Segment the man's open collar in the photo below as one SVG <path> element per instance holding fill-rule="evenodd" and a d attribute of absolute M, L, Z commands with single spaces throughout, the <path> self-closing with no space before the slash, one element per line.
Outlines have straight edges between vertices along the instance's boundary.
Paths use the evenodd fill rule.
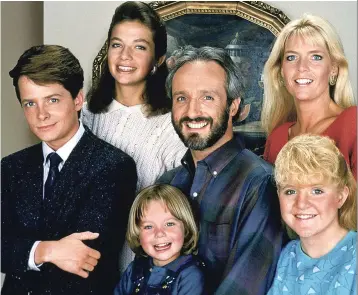
<path fill-rule="evenodd" d="M 215 176 L 219 174 L 234 157 L 244 149 L 244 144 L 241 137 L 238 135 L 234 135 L 234 137 L 223 145 L 217 149 L 205 158 L 197 163 L 198 165 L 203 164 L 207 165 L 211 173 Z M 181 161 L 182 165 L 187 169 L 193 177 L 195 173 L 195 167 L 193 158 L 189 149 L 185 154 Z"/>

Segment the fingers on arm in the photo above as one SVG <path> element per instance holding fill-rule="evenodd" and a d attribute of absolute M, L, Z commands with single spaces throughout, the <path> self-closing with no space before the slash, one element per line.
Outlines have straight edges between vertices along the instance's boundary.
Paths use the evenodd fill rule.
<path fill-rule="evenodd" d="M 78 275 L 84 278 L 88 278 L 89 274 L 89 272 L 81 268 L 78 268 L 76 272 L 73 272 L 73 273 Z"/>
<path fill-rule="evenodd" d="M 84 264 L 88 264 L 93 266 L 94 267 L 98 264 L 98 260 L 91 257 L 88 257 L 86 261 L 85 260 Z"/>
<path fill-rule="evenodd" d="M 80 240 L 92 240 L 98 238 L 99 234 L 100 233 L 94 233 L 89 231 L 85 231 L 87 232 L 74 233 L 68 236 L 70 238 L 72 238 Z"/>
<path fill-rule="evenodd" d="M 93 271 L 95 267 L 91 264 L 87 263 L 85 263 L 82 267 L 82 269 L 86 271 L 91 272 Z"/>
<path fill-rule="evenodd" d="M 53 251 L 51 262 L 63 270 L 80 276 L 84 278 L 88 277 L 88 272 L 93 270 L 96 266 L 98 264 L 98 260 L 101 256 L 100 252 L 85 245 L 80 238 L 81 233 L 75 233 L 65 238 L 55 242 L 57 247 L 56 246 L 56 251 Z"/>
<path fill-rule="evenodd" d="M 80 267 L 87 270 L 92 271 L 97 264 L 100 257 L 100 252 L 90 248 L 87 249 L 87 254 L 82 257 L 83 258 L 78 261 Z M 93 268 L 92 269 L 88 269 L 88 265 L 89 265 Z"/>
<path fill-rule="evenodd" d="M 95 271 L 94 270 L 95 268 L 98 263 L 98 260 L 92 257 L 88 256 L 87 257 L 85 260 L 77 262 L 74 267 L 74 269 L 70 270 L 69 271 L 80 276 L 84 278 L 86 278 L 89 276 L 89 272 Z"/>
<path fill-rule="evenodd" d="M 89 257 L 91 257 L 97 260 L 100 259 L 101 255 L 100 252 L 94 249 L 88 247 L 88 253 L 87 253 Z"/>

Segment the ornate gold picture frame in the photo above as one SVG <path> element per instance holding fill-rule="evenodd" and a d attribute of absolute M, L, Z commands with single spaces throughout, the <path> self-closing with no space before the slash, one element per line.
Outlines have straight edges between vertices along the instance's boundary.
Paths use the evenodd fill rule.
<path fill-rule="evenodd" d="M 261 1 L 221 1 L 223 2 L 215 1 L 154 1 L 149 4 L 156 9 L 163 19 L 165 21 L 187 14 L 212 14 L 235 15 L 256 24 L 266 28 L 272 32 L 276 36 L 283 26 L 291 20 L 281 11 Z"/>

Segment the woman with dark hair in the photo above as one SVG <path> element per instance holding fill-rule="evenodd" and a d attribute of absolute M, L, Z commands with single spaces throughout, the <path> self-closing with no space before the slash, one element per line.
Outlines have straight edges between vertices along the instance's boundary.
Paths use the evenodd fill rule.
<path fill-rule="evenodd" d="M 96 135 L 129 154 L 135 161 L 137 166 L 138 180 L 137 190 L 139 190 L 154 183 L 156 179 L 166 171 L 180 165 L 180 161 L 186 149 L 172 127 L 170 114 L 171 102 L 165 92 L 165 80 L 168 73 L 165 61 L 165 57 L 167 46 L 167 35 L 164 23 L 156 12 L 146 3 L 129 1 L 124 3 L 117 8 L 112 19 L 108 33 L 108 50 L 103 70 L 98 83 L 92 86 L 87 96 L 88 104 L 83 108 L 82 120 Z"/>
<path fill-rule="evenodd" d="M 184 145 L 177 135 L 172 125 L 170 112 L 171 102 L 165 92 L 165 80 L 168 73 L 165 61 L 165 56 L 167 48 L 167 35 L 164 23 L 156 12 L 146 3 L 129 1 L 122 4 L 115 11 L 108 32 L 108 41 L 107 55 L 99 82 L 92 86 L 87 96 L 88 104 L 84 106 L 82 114 L 82 121 L 99 137 L 124 151 L 132 157 L 136 163 L 138 178 L 137 191 L 151 185 L 166 171 L 181 165 L 180 161 L 186 150 Z M 121 258 L 127 260 L 120 266 L 125 268 L 130 261 L 125 253 Z"/>

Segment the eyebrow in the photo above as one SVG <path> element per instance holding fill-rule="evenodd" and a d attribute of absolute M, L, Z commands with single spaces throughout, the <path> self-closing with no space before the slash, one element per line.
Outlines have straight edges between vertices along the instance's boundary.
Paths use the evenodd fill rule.
<path fill-rule="evenodd" d="M 327 186 L 323 183 L 311 183 L 307 184 L 303 184 L 303 187 L 304 186 L 310 187 L 323 186 Z M 299 184 L 288 184 L 284 186 L 283 185 L 282 189 L 289 188 L 296 188 L 302 185 L 302 184 L 298 185 Z"/>
<path fill-rule="evenodd" d="M 312 50 L 307 52 L 311 54 L 314 53 L 319 53 L 323 54 L 325 52 L 322 50 Z M 284 51 L 285 54 L 290 53 L 299 53 L 298 51 L 292 50 L 286 50 L 288 51 Z"/>
<path fill-rule="evenodd" d="M 213 94 L 219 96 L 219 93 L 215 90 L 200 90 L 199 93 L 201 95 L 209 94 Z M 188 93 L 184 90 L 179 90 L 181 91 L 175 91 L 173 94 L 173 96 L 178 95 L 185 95 Z"/>
<path fill-rule="evenodd" d="M 217 96 L 219 96 L 219 93 L 215 90 L 201 90 L 200 93 L 201 95 L 208 94 L 213 94 Z"/>
<path fill-rule="evenodd" d="M 145 39 L 141 38 L 137 38 L 139 39 L 132 40 L 137 43 L 141 42 L 148 43 L 146 44 L 150 45 L 150 42 Z M 112 42 L 113 41 L 122 41 L 122 39 L 118 37 L 113 37 L 109 40 Z"/>
<path fill-rule="evenodd" d="M 52 93 L 54 94 L 50 94 L 42 98 L 43 99 L 47 99 L 53 97 L 61 97 L 62 95 L 58 93 Z M 31 101 L 35 99 L 33 98 L 24 98 L 26 99 L 21 99 L 21 103 Z"/>
<path fill-rule="evenodd" d="M 175 91 L 173 94 L 173 96 L 178 95 L 186 95 L 186 91 Z"/>

